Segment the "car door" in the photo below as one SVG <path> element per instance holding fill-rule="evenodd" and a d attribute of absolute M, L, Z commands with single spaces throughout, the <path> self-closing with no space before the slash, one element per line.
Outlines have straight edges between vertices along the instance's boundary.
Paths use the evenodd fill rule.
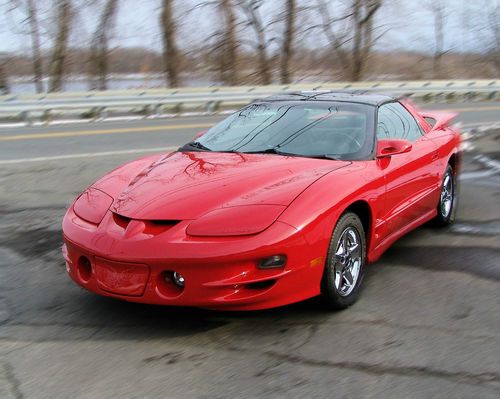
<path fill-rule="evenodd" d="M 432 165 L 438 155 L 436 144 L 425 136 L 420 126 L 410 112 L 398 101 L 381 105 L 378 110 L 377 127 L 377 139 L 403 139 L 412 142 L 412 149 L 407 153 L 395 155 L 385 161 L 384 170 L 386 189 L 385 201 L 386 207 L 386 219 L 389 234 L 399 231 L 415 221 L 431 212 L 436 206 L 434 192 L 438 186 L 439 177 Z"/>

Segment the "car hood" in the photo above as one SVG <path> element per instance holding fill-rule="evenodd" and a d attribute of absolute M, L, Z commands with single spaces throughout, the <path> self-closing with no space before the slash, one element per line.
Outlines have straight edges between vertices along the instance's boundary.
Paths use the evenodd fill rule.
<path fill-rule="evenodd" d="M 315 181 L 330 172 L 345 166 L 351 162 L 262 154 L 220 153 L 209 152 L 176 152 L 166 155 L 146 158 L 120 167 L 93 185 L 112 196 L 114 200 L 111 210 L 125 217 L 146 220 L 180 220 L 193 219 L 218 208 L 243 205 L 272 204 L 287 206 L 304 190 Z"/>

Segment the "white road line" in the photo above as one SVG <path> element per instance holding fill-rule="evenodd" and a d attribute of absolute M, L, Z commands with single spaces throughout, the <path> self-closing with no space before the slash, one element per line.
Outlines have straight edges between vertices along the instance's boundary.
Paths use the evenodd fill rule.
<path fill-rule="evenodd" d="M 105 152 L 89 153 L 72 154 L 55 156 L 45 157 L 23 158 L 19 159 L 7 160 L 0 160 L 0 165 L 19 164 L 31 162 L 43 162 L 50 161 L 67 160 L 85 158 L 102 157 L 109 156 L 122 155 L 143 153 L 172 151 L 177 149 L 179 147 L 158 147 L 156 148 L 133 149 L 127 150 L 109 151 Z"/>

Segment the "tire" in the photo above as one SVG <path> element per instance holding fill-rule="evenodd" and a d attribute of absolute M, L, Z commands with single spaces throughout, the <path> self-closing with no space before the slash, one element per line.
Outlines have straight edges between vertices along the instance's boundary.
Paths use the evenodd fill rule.
<path fill-rule="evenodd" d="M 331 309 L 338 310 L 344 309 L 353 304 L 359 296 L 364 277 L 366 257 L 366 239 L 363 225 L 358 215 L 352 212 L 346 212 L 339 218 L 333 232 L 330 242 L 328 252 L 321 284 L 321 295 L 325 304 Z M 345 247 L 349 247 L 352 249 L 346 254 Z M 359 247 L 353 248 L 356 242 Z"/>
<path fill-rule="evenodd" d="M 448 226 L 454 222 L 455 218 L 457 199 L 457 190 L 456 177 L 450 165 L 448 164 L 442 180 L 441 189 L 439 200 L 437 207 L 437 215 L 434 220 L 434 226 L 441 227 Z"/>

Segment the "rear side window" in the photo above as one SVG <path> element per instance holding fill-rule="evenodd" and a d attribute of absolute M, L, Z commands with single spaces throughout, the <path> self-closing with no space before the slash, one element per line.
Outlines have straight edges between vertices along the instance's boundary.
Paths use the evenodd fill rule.
<path fill-rule="evenodd" d="M 423 133 L 420 127 L 413 116 L 398 102 L 385 104 L 380 107 L 378 113 L 377 136 L 378 139 L 402 139 L 411 141 L 415 141 L 422 137 Z"/>

